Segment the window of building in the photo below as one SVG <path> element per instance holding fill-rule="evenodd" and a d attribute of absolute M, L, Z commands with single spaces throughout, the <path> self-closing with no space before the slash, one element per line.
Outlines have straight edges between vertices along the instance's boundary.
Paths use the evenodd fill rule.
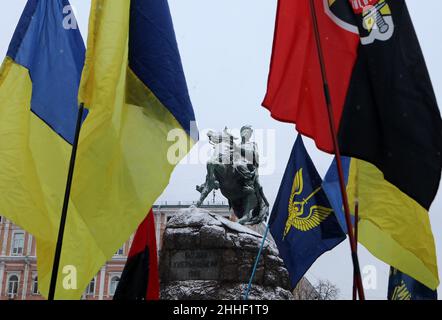
<path fill-rule="evenodd" d="M 13 237 L 11 251 L 11 255 L 16 256 L 23 255 L 24 249 L 24 238 L 25 236 L 23 232 L 17 232 L 13 234 Z"/>
<path fill-rule="evenodd" d="M 113 276 L 111 279 L 109 289 L 109 293 L 112 297 L 114 295 L 117 287 L 120 280 L 120 277 L 118 276 Z"/>
<path fill-rule="evenodd" d="M 33 295 L 37 295 L 39 294 L 38 287 L 38 278 L 39 277 L 35 276 L 31 279 L 33 279 L 32 286 L 32 293 Z"/>
<path fill-rule="evenodd" d="M 19 279 L 18 275 L 14 274 L 13 274 L 9 276 L 8 280 L 7 289 L 7 293 L 8 297 L 13 298 L 17 296 L 18 294 Z"/>
<path fill-rule="evenodd" d="M 118 251 L 114 254 L 119 256 L 124 255 L 124 245 L 119 249 L 118 250 Z"/>
<path fill-rule="evenodd" d="M 87 288 L 86 293 L 87 295 L 92 296 L 95 294 L 95 279 L 96 278 L 92 279 Z"/>

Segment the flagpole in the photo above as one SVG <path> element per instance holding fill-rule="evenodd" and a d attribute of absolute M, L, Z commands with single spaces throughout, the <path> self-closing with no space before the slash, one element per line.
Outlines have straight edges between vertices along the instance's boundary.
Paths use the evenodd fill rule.
<path fill-rule="evenodd" d="M 357 200 L 355 203 L 355 221 L 354 226 L 355 232 L 354 237 L 355 235 L 356 249 L 356 254 L 358 250 L 358 232 L 359 214 L 359 204 Z M 356 275 L 354 272 L 353 287 L 353 300 L 357 300 L 357 294 Z"/>
<path fill-rule="evenodd" d="M 77 151 L 79 137 L 82 121 L 84 108 L 84 104 L 80 104 L 77 117 L 76 129 L 75 134 L 74 141 L 72 147 L 71 155 L 67 179 L 66 185 L 63 205 L 61 215 L 58 236 L 54 258 L 52 271 L 49 292 L 48 296 L 48 300 L 54 301 L 57 280 L 60 261 L 65 227 L 66 224 L 68 207 L 71 189 Z"/>
<path fill-rule="evenodd" d="M 312 20 L 314 28 L 316 44 L 317 48 L 323 83 L 323 87 L 331 133 L 336 159 L 339 178 L 339 182 L 344 208 L 348 236 L 349 240 L 354 271 L 359 296 L 361 300 L 365 300 L 365 297 L 363 289 L 358 256 L 357 254 L 355 238 L 354 238 L 346 189 L 338 141 L 336 128 L 333 117 L 333 109 L 325 66 L 325 62 L 322 47 L 319 30 L 318 20 L 314 3 L 314 0 L 309 0 Z"/>
<path fill-rule="evenodd" d="M 261 243 L 260 248 L 256 257 L 254 265 L 251 276 L 249 280 L 248 285 L 246 291 L 244 295 L 244 300 L 248 300 L 249 295 L 254 277 L 255 277 L 256 272 L 259 262 L 267 236 L 269 231 L 270 225 L 269 226 L 270 217 L 270 215 L 267 224 L 266 229 Z"/>

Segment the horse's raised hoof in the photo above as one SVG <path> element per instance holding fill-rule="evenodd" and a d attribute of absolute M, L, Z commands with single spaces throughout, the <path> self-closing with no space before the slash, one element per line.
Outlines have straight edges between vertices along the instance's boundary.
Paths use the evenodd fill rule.
<path fill-rule="evenodd" d="M 201 193 L 203 189 L 203 187 L 199 185 L 197 185 L 196 188 L 197 191 Z"/>
<path fill-rule="evenodd" d="M 217 190 L 219 189 L 220 185 L 219 181 L 215 180 L 213 184 L 214 184 L 214 189 Z"/>

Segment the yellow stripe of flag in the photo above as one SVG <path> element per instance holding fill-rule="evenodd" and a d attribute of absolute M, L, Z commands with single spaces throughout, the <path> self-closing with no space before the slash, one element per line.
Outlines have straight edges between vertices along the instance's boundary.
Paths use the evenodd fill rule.
<path fill-rule="evenodd" d="M 350 207 L 354 207 L 355 199 L 359 200 L 359 233 L 358 240 L 374 255 L 386 263 L 405 273 L 434 290 L 438 287 L 439 281 L 435 245 L 428 212 L 414 200 L 402 192 L 396 187 L 384 179 L 383 175 L 373 164 L 352 158 L 351 162 L 347 189 L 349 197 Z"/>

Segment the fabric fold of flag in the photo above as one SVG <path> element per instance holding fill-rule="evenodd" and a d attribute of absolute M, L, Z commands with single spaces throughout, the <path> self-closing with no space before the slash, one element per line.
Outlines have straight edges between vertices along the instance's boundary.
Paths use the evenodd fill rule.
<path fill-rule="evenodd" d="M 345 239 L 345 234 L 342 230 L 336 218 L 332 208 L 322 187 L 322 180 L 304 146 L 301 135 L 299 135 L 294 146 L 274 205 L 269 223 L 271 233 L 277 245 L 280 254 L 289 272 L 291 283 L 293 290 L 299 281 L 315 261 L 324 253 L 332 249 Z"/>
<path fill-rule="evenodd" d="M 159 300 L 160 290 L 158 264 L 154 214 L 151 209 L 148 215 L 138 228 L 133 240 L 131 246 L 127 261 L 114 296 L 114 300 Z"/>

